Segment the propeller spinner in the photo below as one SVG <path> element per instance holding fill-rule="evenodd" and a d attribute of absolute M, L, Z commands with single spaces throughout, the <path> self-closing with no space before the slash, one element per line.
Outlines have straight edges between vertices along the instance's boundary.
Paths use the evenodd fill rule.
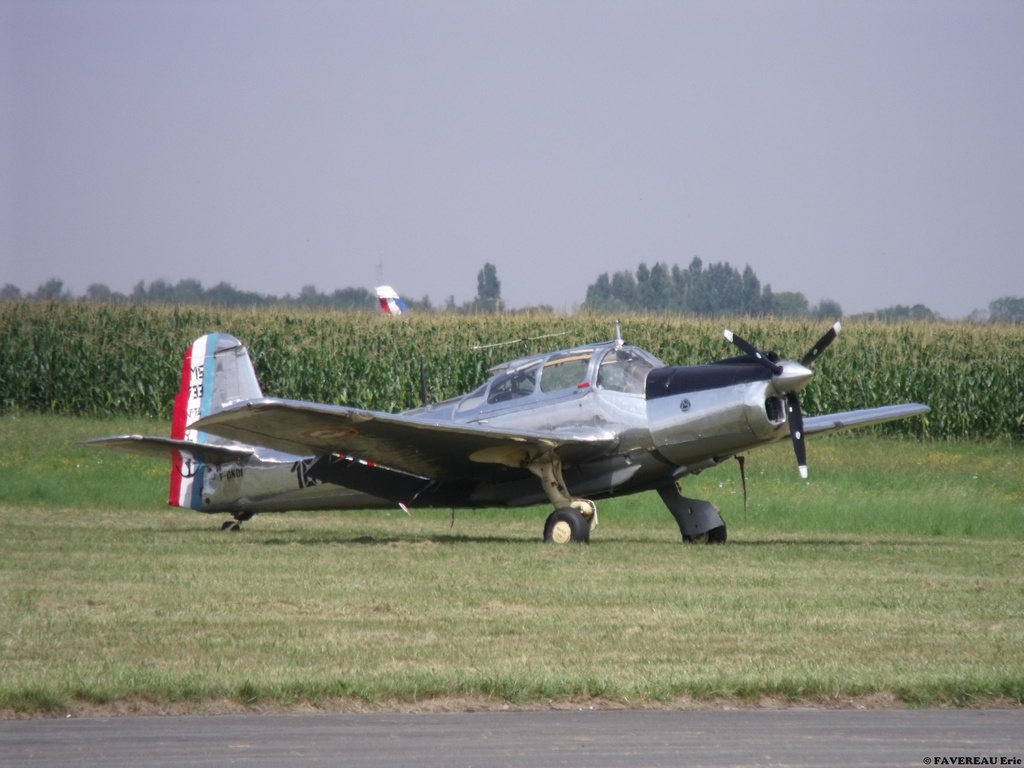
<path fill-rule="evenodd" d="M 739 348 L 746 354 L 767 368 L 773 374 L 773 383 L 780 393 L 785 393 L 791 435 L 800 475 L 805 480 L 808 476 L 803 417 L 799 402 L 798 392 L 809 381 L 813 374 L 807 367 L 834 341 L 841 329 L 841 324 L 837 321 L 801 359 L 799 363 L 779 363 L 772 360 L 769 354 L 758 349 L 752 344 L 728 329 L 724 331 L 725 338 Z"/>

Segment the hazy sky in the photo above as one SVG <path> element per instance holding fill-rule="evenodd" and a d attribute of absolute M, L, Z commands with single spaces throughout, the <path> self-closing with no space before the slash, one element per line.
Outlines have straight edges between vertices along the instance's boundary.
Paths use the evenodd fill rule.
<path fill-rule="evenodd" d="M 30 292 L 54 276 L 79 295 L 94 281 L 126 293 L 139 281 L 192 279 L 281 296 L 313 283 L 322 293 L 349 286 L 373 289 L 379 272 L 405 296 L 462 303 L 476 297 L 476 275 L 487 261 L 496 266 L 506 304 L 575 308 L 600 273 L 635 269 L 640 262 L 749 264 L 776 291 L 802 291 L 811 302 L 833 298 L 849 313 L 919 302 L 948 317 L 962 317 L 1004 295 L 1024 296 L 1024 2 L 914 0 L 776 2 L 502 1 L 118 0 L 0 0 L 0 280 Z"/>

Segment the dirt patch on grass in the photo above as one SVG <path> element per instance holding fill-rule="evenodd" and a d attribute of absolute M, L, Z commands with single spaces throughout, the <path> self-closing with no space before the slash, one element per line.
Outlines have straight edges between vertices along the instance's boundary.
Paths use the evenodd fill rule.
<path fill-rule="evenodd" d="M 412 702 L 406 701 L 366 702 L 361 700 L 337 698 L 319 702 L 299 702 L 288 704 L 269 702 L 248 705 L 229 699 L 176 702 L 158 702 L 137 698 L 108 703 L 77 701 L 54 711 L 18 711 L 9 707 L 0 709 L 0 720 L 40 718 L 126 717 L 145 716 L 312 714 L 417 713 L 429 714 L 475 712 L 575 711 L 622 710 L 683 711 L 777 710 L 798 709 L 887 710 L 907 709 L 910 704 L 893 693 L 873 693 L 856 696 L 833 696 L 793 699 L 776 696 L 763 696 L 753 700 L 737 699 L 702 699 L 682 697 L 669 701 L 622 701 L 600 698 L 521 702 L 500 701 L 479 697 L 440 697 Z M 1024 704 L 1005 698 L 973 702 L 971 709 L 1023 709 Z M 954 706 L 951 702 L 935 701 L 929 706 L 941 708 Z"/>

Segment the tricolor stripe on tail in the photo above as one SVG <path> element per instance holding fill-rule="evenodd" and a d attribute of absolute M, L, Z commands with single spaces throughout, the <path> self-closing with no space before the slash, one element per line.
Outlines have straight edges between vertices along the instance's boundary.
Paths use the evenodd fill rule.
<path fill-rule="evenodd" d="M 262 393 L 246 349 L 236 338 L 227 334 L 212 333 L 196 339 L 184 355 L 180 387 L 175 399 L 170 438 L 199 444 L 228 442 L 189 428 L 192 423 L 230 402 L 261 397 Z M 196 456 L 186 450 L 173 451 L 168 503 L 173 506 L 201 509 L 205 464 Z"/>
<path fill-rule="evenodd" d="M 395 315 L 400 315 L 408 312 L 408 308 L 405 303 L 391 286 L 384 285 L 376 287 L 376 292 L 381 308 L 386 314 Z"/>

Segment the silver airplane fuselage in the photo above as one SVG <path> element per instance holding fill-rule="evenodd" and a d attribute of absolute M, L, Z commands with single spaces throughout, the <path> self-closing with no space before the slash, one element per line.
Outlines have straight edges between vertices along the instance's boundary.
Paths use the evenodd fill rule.
<path fill-rule="evenodd" d="M 598 499 L 656 488 L 685 475 L 697 473 L 741 452 L 785 438 L 789 434 L 780 379 L 799 389 L 810 380 L 811 372 L 798 363 L 786 363 L 787 377 L 772 377 L 764 368 L 742 357 L 700 366 L 669 367 L 639 348 L 608 342 L 519 359 L 491 369 L 492 376 L 481 387 L 463 396 L 403 412 L 403 416 L 429 425 L 464 424 L 501 430 L 575 434 L 583 430 L 614 435 L 614 447 L 589 457 L 587 449 L 566 452 L 563 460 L 565 482 L 573 496 Z M 204 485 L 205 511 L 366 508 L 395 507 L 395 502 L 324 480 L 323 474 L 307 470 L 317 462 L 317 457 L 301 457 L 261 448 L 252 458 L 237 465 L 207 466 Z M 478 507 L 537 505 L 549 500 L 545 490 L 528 469 L 493 460 L 493 472 L 478 472 L 472 480 L 445 479 L 423 490 L 409 506 Z"/>

